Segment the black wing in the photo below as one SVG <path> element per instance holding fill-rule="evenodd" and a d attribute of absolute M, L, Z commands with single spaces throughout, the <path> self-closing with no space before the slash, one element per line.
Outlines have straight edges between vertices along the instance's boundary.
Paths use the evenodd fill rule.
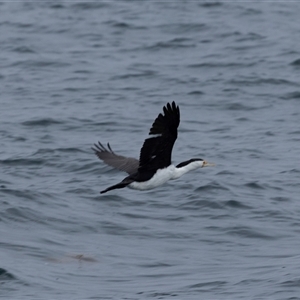
<path fill-rule="evenodd" d="M 133 174 L 137 172 L 139 166 L 139 162 L 138 160 L 134 158 L 121 156 L 114 153 L 111 148 L 108 142 L 107 147 L 109 148 L 108 149 L 103 146 L 99 141 L 98 144 L 94 144 L 95 147 L 93 148 L 92 149 L 98 157 L 100 159 L 105 163 L 108 165 L 121 171 L 127 172 L 129 175 Z"/>
<path fill-rule="evenodd" d="M 149 138 L 145 140 L 142 148 L 141 148 L 139 164 L 139 172 L 148 171 L 155 171 L 158 169 L 165 168 L 171 164 L 171 159 L 172 149 L 175 142 L 177 138 L 177 129 L 179 125 L 180 121 L 180 113 L 179 108 L 173 101 L 172 104 L 168 103 L 163 109 L 164 114 L 159 114 L 152 125 L 150 130 L 149 135 L 158 135 L 155 137 Z"/>

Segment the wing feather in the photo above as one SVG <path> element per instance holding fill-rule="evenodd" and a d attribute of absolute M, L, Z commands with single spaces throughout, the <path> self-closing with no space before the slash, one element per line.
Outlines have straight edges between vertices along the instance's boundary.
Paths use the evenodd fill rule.
<path fill-rule="evenodd" d="M 180 114 L 179 107 L 173 101 L 172 104 L 168 103 L 167 105 L 163 107 L 163 114 L 160 113 L 153 123 L 149 133 L 149 135 L 158 135 L 155 137 L 151 137 L 145 140 L 140 153 L 139 167 L 139 171 L 151 171 L 167 167 L 171 164 L 171 157 L 173 146 L 177 138 L 177 129 L 179 125 L 180 121 Z"/>
<path fill-rule="evenodd" d="M 92 149 L 95 153 L 99 159 L 100 159 L 106 164 L 112 167 L 121 171 L 123 171 L 131 175 L 137 172 L 139 164 L 138 160 L 134 158 L 121 156 L 114 153 L 109 144 L 108 142 L 107 147 L 103 146 L 99 141 L 98 144 L 94 144 L 94 148 L 93 146 Z"/>

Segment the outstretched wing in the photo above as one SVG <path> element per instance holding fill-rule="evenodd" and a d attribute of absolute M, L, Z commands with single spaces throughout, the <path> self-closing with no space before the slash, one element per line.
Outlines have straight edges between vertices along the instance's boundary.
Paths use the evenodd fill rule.
<path fill-rule="evenodd" d="M 98 157 L 100 159 L 105 163 L 108 165 L 121 171 L 127 172 L 129 175 L 133 174 L 137 172 L 139 166 L 139 162 L 137 159 L 118 155 L 113 152 L 108 142 L 107 147 L 109 148 L 108 149 L 103 146 L 99 141 L 98 144 L 94 144 L 95 147 L 92 147 L 92 149 Z"/>
<path fill-rule="evenodd" d="M 165 168 L 171 164 L 171 159 L 172 149 L 175 142 L 177 138 L 177 129 L 179 125 L 180 121 L 180 113 L 179 108 L 173 101 L 172 104 L 168 103 L 163 109 L 164 114 L 159 114 L 152 125 L 150 130 L 149 135 L 156 135 L 156 137 L 152 137 L 145 140 L 140 153 L 139 167 L 139 171 L 155 171 L 158 169 Z"/>

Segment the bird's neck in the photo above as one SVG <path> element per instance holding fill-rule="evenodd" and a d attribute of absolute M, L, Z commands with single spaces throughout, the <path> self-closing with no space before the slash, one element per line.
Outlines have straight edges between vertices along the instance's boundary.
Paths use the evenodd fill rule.
<path fill-rule="evenodd" d="M 193 170 L 197 169 L 203 166 L 203 161 L 195 161 L 181 167 L 175 167 L 174 173 L 173 174 L 173 178 L 171 179 L 176 179 L 180 177 L 188 172 L 189 172 Z"/>

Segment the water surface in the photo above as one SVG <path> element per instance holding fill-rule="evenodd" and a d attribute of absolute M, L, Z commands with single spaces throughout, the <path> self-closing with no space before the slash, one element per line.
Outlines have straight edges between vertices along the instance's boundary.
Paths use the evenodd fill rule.
<path fill-rule="evenodd" d="M 0 297 L 4 299 L 283 299 L 299 299 L 300 263 L 299 142 L 300 52 L 298 11 L 299 3 L 262 2 L 138 2 L 134 1 L 78 2 L 1 2 L 0 73 L 1 92 L 0 207 Z M 181 123 L 173 154 L 175 164 L 193 157 L 200 157 L 216 163 L 217 167 L 201 169 L 154 190 L 142 192 L 125 189 L 100 195 L 99 191 L 123 179 L 125 175 L 113 170 L 97 160 L 90 148 L 96 141 L 109 142 L 117 153 L 138 158 L 140 149 L 153 121 L 164 105 L 174 100 L 181 108 Z"/>

